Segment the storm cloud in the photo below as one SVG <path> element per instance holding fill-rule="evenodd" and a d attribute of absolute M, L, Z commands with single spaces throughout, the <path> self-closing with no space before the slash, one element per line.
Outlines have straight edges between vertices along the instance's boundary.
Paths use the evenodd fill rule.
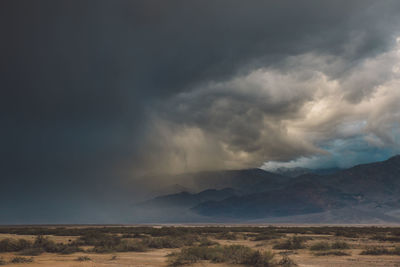
<path fill-rule="evenodd" d="M 52 222 L 65 216 L 52 211 L 62 204 L 66 213 L 76 214 L 77 202 L 90 207 L 119 200 L 119 196 L 135 199 L 137 192 L 142 190 L 133 181 L 144 175 L 158 175 L 216 169 L 230 169 L 297 164 L 314 167 L 340 166 L 381 159 L 399 152 L 400 91 L 399 87 L 399 2 L 393 1 L 202 1 L 21 1 L 0 2 L 0 75 L 1 171 L 0 206 L 8 216 L 0 221 L 27 221 L 35 217 Z M 40 208 L 50 197 L 55 204 L 45 209 Z M 43 215 L 34 215 L 37 210 L 43 210 Z M 89 221 L 98 215 L 84 217 Z"/>

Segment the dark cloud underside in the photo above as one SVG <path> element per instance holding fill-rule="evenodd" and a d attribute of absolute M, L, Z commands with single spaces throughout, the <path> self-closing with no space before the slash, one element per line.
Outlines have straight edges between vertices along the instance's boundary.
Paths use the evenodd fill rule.
<path fill-rule="evenodd" d="M 398 108 L 395 104 L 398 75 L 393 71 L 397 66 L 396 55 L 400 5 L 397 1 L 213 1 L 27 1 L 13 0 L 0 2 L 0 123 L 1 169 L 0 208 L 7 211 L 0 214 L 0 222 L 63 220 L 64 215 L 54 212 L 60 204 L 68 214 L 79 214 L 89 221 L 104 218 L 95 213 L 83 216 L 85 211 L 120 199 L 115 196 L 129 193 L 128 199 L 135 199 L 139 186 L 127 189 L 125 183 L 145 173 L 170 173 L 211 169 L 257 167 L 268 161 L 288 161 L 342 150 L 331 147 L 336 139 L 360 138 L 375 148 L 379 146 L 389 154 L 385 149 L 398 146 Z M 382 107 L 371 114 L 367 112 L 366 99 L 374 99 L 374 106 Z M 326 106 L 324 118 L 313 118 L 316 107 Z M 339 98 L 341 110 L 331 108 Z M 365 126 L 356 131 L 353 126 L 365 122 Z M 44 206 L 42 214 L 34 214 Z M 393 96 L 385 99 L 384 92 Z M 49 198 L 54 202 L 46 206 Z M 31 209 L 31 215 L 24 212 Z"/>

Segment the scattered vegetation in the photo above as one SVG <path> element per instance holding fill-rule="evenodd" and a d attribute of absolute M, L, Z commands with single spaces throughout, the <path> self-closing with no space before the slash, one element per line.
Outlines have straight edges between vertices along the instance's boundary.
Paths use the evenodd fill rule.
<path fill-rule="evenodd" d="M 293 250 L 305 248 L 304 243 L 306 240 L 306 238 L 296 236 L 292 236 L 294 237 L 288 238 L 284 241 L 273 246 L 274 249 L 285 250 Z"/>
<path fill-rule="evenodd" d="M 22 250 L 27 249 L 32 247 L 32 243 L 24 239 L 19 239 L 17 240 L 9 238 L 7 238 L 0 241 L 0 252 L 17 252 Z"/>
<path fill-rule="evenodd" d="M 337 241 L 331 244 L 331 246 L 332 249 L 342 249 L 340 250 L 346 249 L 350 249 L 350 245 L 348 243 L 341 241 Z"/>
<path fill-rule="evenodd" d="M 374 247 L 369 247 L 361 252 L 360 255 L 400 255 L 400 246 L 395 247 L 394 249 L 389 249 L 384 247 L 372 246 Z"/>
<path fill-rule="evenodd" d="M 80 237 L 76 242 L 76 244 L 95 247 L 90 252 L 101 253 L 126 252 L 141 252 L 146 251 L 149 249 L 176 248 L 180 248 L 186 246 L 191 246 L 195 245 L 204 246 L 208 246 L 216 244 L 207 238 L 196 234 L 184 234 L 180 235 L 176 234 L 172 236 L 166 236 L 152 237 L 146 236 L 142 238 L 123 238 L 120 236 L 113 234 L 106 234 L 97 232 L 90 232 Z"/>
<path fill-rule="evenodd" d="M 396 242 L 400 242 L 400 236 L 393 236 L 385 234 L 377 234 L 371 237 L 370 238 L 370 239 L 375 240 L 381 241 Z"/>
<path fill-rule="evenodd" d="M 276 226 L 263 227 L 253 226 L 229 227 L 214 226 L 202 227 L 186 227 L 168 226 L 157 228 L 149 226 L 135 227 L 117 227 L 113 226 L 101 227 L 81 227 L 77 228 L 69 227 L 56 227 L 34 226 L 27 227 L 17 226 L 12 227 L 0 226 L 0 233 L 4 233 L 20 235 L 41 235 L 70 236 L 83 236 L 91 233 L 95 235 L 102 234 L 119 234 L 123 238 L 143 238 L 147 236 L 153 237 L 170 236 L 180 236 L 188 234 L 212 234 L 229 233 L 233 234 L 238 233 L 246 233 L 265 234 L 266 236 L 270 233 L 291 234 L 305 234 L 328 235 L 332 235 L 348 237 L 370 237 L 375 236 L 400 237 L 400 229 L 397 227 L 348 227 L 332 226 L 304 227 L 290 226 L 286 227 Z"/>
<path fill-rule="evenodd" d="M 210 261 L 214 263 L 222 263 L 239 264 L 257 267 L 266 267 L 277 266 L 274 260 L 274 255 L 270 252 L 261 252 L 242 245 L 231 245 L 229 246 L 201 247 L 198 246 L 194 247 L 183 248 L 180 252 L 169 255 L 170 259 L 169 262 L 169 266 L 180 266 L 188 264 L 192 264 L 199 261 L 204 260 Z"/>
<path fill-rule="evenodd" d="M 253 241 L 258 241 L 269 240 L 276 239 L 280 238 L 284 236 L 284 234 L 278 233 L 277 233 L 274 231 L 267 231 L 269 232 L 264 232 L 260 233 L 254 237 Z"/>
<path fill-rule="evenodd" d="M 10 263 L 16 264 L 19 263 L 28 263 L 33 262 L 33 258 L 31 256 L 31 258 L 16 256 L 17 257 L 13 257 L 10 261 Z"/>
<path fill-rule="evenodd" d="M 318 252 L 313 255 L 317 256 L 348 256 L 352 255 L 348 253 L 340 250 L 331 250 L 333 251 L 328 251 Z"/>
<path fill-rule="evenodd" d="M 6 262 L 1 256 L 0 258 L 0 265 L 5 265 L 6 263 Z"/>
<path fill-rule="evenodd" d="M 285 255 L 283 257 L 278 263 L 279 266 L 288 267 L 293 267 L 298 266 L 292 259 Z"/>
<path fill-rule="evenodd" d="M 28 248 L 20 251 L 19 254 L 19 255 L 28 256 L 37 256 L 43 253 L 45 251 L 41 248 L 30 247 L 32 248 Z"/>
<path fill-rule="evenodd" d="M 20 255 L 31 256 L 35 256 L 39 255 L 44 252 L 53 253 L 70 254 L 76 252 L 83 251 L 77 245 L 73 243 L 69 244 L 57 243 L 49 239 L 39 235 L 33 243 L 27 240 L 23 239 L 18 239 L 18 240 L 7 238 L 0 241 L 0 252 L 19 252 Z"/>
<path fill-rule="evenodd" d="M 313 238 L 298 235 L 325 235 L 324 239 L 332 237 L 347 237 L 333 239 L 347 240 L 351 238 L 362 238 L 388 242 L 400 242 L 400 228 L 396 227 L 294 227 L 279 226 L 261 227 L 256 226 L 224 227 L 217 226 L 201 227 L 152 227 L 148 226 L 140 227 L 49 227 L 40 226 L 28 227 L 10 227 L 0 226 L 0 233 L 4 233 L 20 235 L 37 235 L 36 239 L 31 241 L 20 238 L 7 238 L 0 240 L 0 252 L 10 252 L 20 256 L 37 256 L 44 252 L 51 253 L 69 254 L 77 252 L 83 252 L 82 246 L 90 246 L 85 252 L 102 253 L 133 252 L 141 252 L 153 249 L 172 248 L 181 248 L 181 251 L 170 256 L 171 266 L 177 266 L 204 260 L 215 262 L 237 263 L 250 266 L 296 266 L 288 256 L 288 251 L 292 252 L 296 250 L 305 248 L 306 241 Z M 275 260 L 272 253 L 265 253 L 243 246 L 222 246 L 208 238 L 211 237 L 224 240 L 248 239 L 252 241 L 264 241 L 273 240 L 274 248 L 282 251 L 281 260 Z M 335 255 L 340 256 L 350 255 L 344 250 L 350 249 L 349 243 L 341 241 L 331 242 L 322 241 L 312 244 L 309 248 L 317 256 Z M 360 254 L 364 255 L 400 255 L 400 247 L 378 247 L 366 247 Z M 67 242 L 58 244 L 44 235 L 67 236 L 75 236 Z M 0 257 L 0 265 L 6 263 Z M 117 259 L 110 255 L 112 261 Z M 262 242 L 258 242 L 259 245 L 266 245 Z M 275 240 L 282 238 L 279 242 Z M 15 257 L 27 259 L 32 258 Z"/>
<path fill-rule="evenodd" d="M 328 250 L 332 247 L 331 246 L 328 242 L 320 242 L 313 244 L 310 248 L 310 250 L 315 251 Z"/>
<path fill-rule="evenodd" d="M 91 261 L 91 258 L 86 256 L 81 256 L 77 258 L 76 261 Z"/>
<path fill-rule="evenodd" d="M 216 240 L 217 239 L 224 240 L 237 240 L 238 238 L 236 234 L 235 233 L 227 232 L 221 232 L 223 233 L 219 233 L 215 235 Z"/>
<path fill-rule="evenodd" d="M 332 249 L 337 250 L 350 249 L 350 246 L 345 242 L 340 242 L 338 241 L 331 244 L 330 244 L 327 242 L 322 241 L 314 244 L 310 247 L 310 250 L 315 251 L 323 251 Z"/>

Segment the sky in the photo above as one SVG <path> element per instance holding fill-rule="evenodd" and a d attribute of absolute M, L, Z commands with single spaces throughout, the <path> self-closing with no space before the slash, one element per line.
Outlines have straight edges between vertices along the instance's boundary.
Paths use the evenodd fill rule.
<path fill-rule="evenodd" d="M 279 167 L 346 168 L 357 164 L 383 160 L 400 152 L 400 2 L 395 0 L 279 1 L 211 1 L 132 1 L 2 0 L 0 4 L 0 149 L 0 223 L 108 222 L 111 209 L 117 216 L 127 211 L 116 207 L 118 203 L 130 203 L 142 193 L 140 179 L 208 170 L 237 169 L 261 167 L 270 170 Z"/>

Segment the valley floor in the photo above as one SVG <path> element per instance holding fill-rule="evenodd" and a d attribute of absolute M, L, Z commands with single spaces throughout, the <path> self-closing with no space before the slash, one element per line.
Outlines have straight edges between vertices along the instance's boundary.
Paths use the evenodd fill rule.
<path fill-rule="evenodd" d="M 374 226 L 365 232 L 361 226 L 359 234 L 353 231 L 349 232 L 344 228 L 344 234 L 335 227 L 336 234 L 327 234 L 326 229 L 318 233 L 318 227 L 312 227 L 302 231 L 292 231 L 288 228 L 283 231 L 276 229 L 266 228 L 266 232 L 258 230 L 251 232 L 255 227 L 241 231 L 232 227 L 223 227 L 223 232 L 219 233 L 215 231 L 214 227 L 210 233 L 201 230 L 199 235 L 214 243 L 209 247 L 218 246 L 240 245 L 250 248 L 255 251 L 271 251 L 274 255 L 275 266 L 286 266 L 279 265 L 279 261 L 285 256 L 289 257 L 297 266 L 304 267 L 345 267 L 366 267 L 371 266 L 400 267 L 400 228 L 376 228 L 376 234 L 374 231 Z M 29 267 L 50 266 L 59 267 L 134 266 L 165 267 L 172 263 L 170 253 L 179 253 L 183 247 L 167 248 L 163 247 L 157 248 L 149 248 L 142 252 L 118 252 L 114 251 L 98 253 L 93 252 L 93 245 L 82 244 L 82 251 L 69 254 L 51 253 L 45 252 L 35 256 L 21 256 L 21 252 L 0 252 L 0 266 Z M 0 236 L 0 250 L 5 248 L 3 240 L 10 240 L 25 239 L 34 244 L 37 235 L 12 234 L 3 232 Z M 79 236 L 73 235 L 69 236 L 43 235 L 47 239 L 59 244 L 66 244 L 84 240 Z M 197 262 L 183 265 L 196 267 L 205 266 L 221 267 L 226 266 L 251 266 L 228 263 L 212 263 L 208 260 L 198 260 Z M 288 240 L 300 240 L 302 246 L 296 247 L 278 248 L 280 244 L 288 243 Z M 15 257 L 21 257 L 32 260 L 32 262 L 22 263 L 11 263 Z M 113 231 L 112 235 L 119 236 L 123 239 L 140 241 L 138 237 L 124 236 Z M 177 237 L 177 233 L 172 231 L 171 238 Z M 361 255 L 369 250 L 373 255 Z M 340 248 L 334 248 L 334 244 L 342 244 Z M 196 242 L 191 245 L 182 247 L 199 246 Z M 198 232 L 199 227 L 192 227 Z"/>

